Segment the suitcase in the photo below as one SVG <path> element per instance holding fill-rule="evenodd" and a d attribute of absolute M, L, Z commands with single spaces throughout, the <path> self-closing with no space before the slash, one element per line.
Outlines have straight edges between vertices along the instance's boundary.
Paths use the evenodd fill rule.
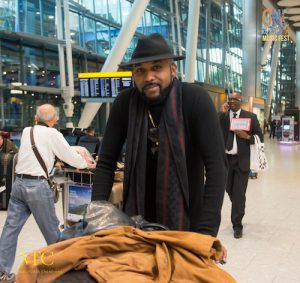
<path fill-rule="evenodd" d="M 12 186 L 15 176 L 15 167 L 17 158 L 17 154 L 13 153 L 1 153 L 0 151 L 0 210 L 7 210 L 9 200 L 11 192 Z"/>

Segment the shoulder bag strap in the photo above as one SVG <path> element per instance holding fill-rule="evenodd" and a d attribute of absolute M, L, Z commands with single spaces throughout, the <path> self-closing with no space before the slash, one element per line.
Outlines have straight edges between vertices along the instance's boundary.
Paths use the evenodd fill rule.
<path fill-rule="evenodd" d="M 32 149 L 38 161 L 45 172 L 48 180 L 49 180 L 49 176 L 47 168 L 45 164 L 45 163 L 36 147 L 34 138 L 33 133 L 33 129 L 35 128 L 31 127 L 30 132 L 30 138 Z"/>

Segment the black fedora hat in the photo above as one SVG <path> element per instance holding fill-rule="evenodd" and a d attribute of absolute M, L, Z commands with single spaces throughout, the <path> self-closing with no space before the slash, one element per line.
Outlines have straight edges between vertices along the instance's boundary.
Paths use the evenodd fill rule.
<path fill-rule="evenodd" d="M 150 62 L 160 60 L 168 59 L 179 60 L 184 59 L 184 56 L 174 55 L 171 50 L 167 43 L 163 37 L 163 36 L 157 33 L 154 33 L 147 36 L 143 36 L 138 39 L 137 45 L 132 55 L 131 60 L 118 66 L 123 67 L 133 67 L 134 65 L 146 62 Z"/>

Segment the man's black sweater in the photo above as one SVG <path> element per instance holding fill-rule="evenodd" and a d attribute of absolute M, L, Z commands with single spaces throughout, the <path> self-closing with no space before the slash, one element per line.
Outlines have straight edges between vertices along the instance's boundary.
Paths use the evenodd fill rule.
<path fill-rule="evenodd" d="M 189 204 L 190 230 L 216 236 L 219 228 L 221 216 L 221 211 L 226 183 L 227 171 L 224 144 L 217 115 L 213 103 L 206 91 L 197 84 L 183 83 L 182 106 L 185 130 L 186 150 L 186 163 L 188 175 L 189 189 Z M 129 117 L 129 102 L 132 91 L 128 90 L 119 95 L 114 102 L 106 128 L 101 148 L 99 161 L 94 175 L 93 184 L 92 200 L 108 200 L 111 190 L 117 161 L 123 145 L 126 140 Z M 148 171 L 146 175 L 147 180 L 145 206 L 146 220 L 155 221 L 155 189 L 156 172 L 155 159 L 149 162 L 150 154 L 148 149 L 147 162 Z M 161 113 L 163 104 L 149 106 L 155 124 L 159 123 Z M 205 167 L 205 178 L 204 175 L 204 165 Z"/>

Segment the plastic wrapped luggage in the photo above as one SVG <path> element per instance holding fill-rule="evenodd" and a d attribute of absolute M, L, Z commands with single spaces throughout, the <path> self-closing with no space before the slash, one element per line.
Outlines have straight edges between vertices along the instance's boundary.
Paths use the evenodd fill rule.
<path fill-rule="evenodd" d="M 16 163 L 17 155 L 18 154 L 12 153 L 4 153 L 0 152 L 0 183 L 1 181 L 0 188 L 0 210 L 7 210 L 9 200 L 12 187 L 12 184 L 14 180 L 15 175 L 14 172 Z"/>

